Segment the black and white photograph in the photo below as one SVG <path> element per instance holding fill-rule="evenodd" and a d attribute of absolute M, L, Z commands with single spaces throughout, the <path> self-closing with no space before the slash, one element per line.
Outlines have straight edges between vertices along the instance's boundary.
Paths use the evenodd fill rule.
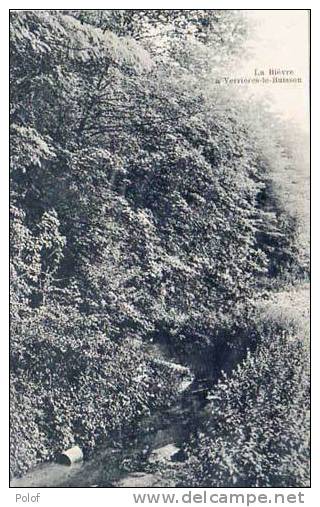
<path fill-rule="evenodd" d="M 10 486 L 22 502 L 27 487 L 34 496 L 44 488 L 175 488 L 167 503 L 189 503 L 179 497 L 179 488 L 256 488 L 291 488 L 284 495 L 293 495 L 296 487 L 310 489 L 310 9 L 109 9 L 101 9 L 10 9 L 10 314 Z M 151 502 L 137 489 L 133 503 Z M 266 502 L 273 503 L 272 492 L 266 489 Z"/>

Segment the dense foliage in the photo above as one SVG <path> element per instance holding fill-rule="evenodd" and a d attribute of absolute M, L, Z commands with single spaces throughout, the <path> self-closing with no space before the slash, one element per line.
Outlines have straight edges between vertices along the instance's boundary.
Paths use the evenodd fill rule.
<path fill-rule="evenodd" d="M 287 318 L 285 322 L 280 318 L 273 319 L 267 313 L 268 321 L 265 321 L 266 316 L 257 320 L 261 343 L 253 355 L 249 350 L 244 361 L 240 363 L 231 375 L 224 374 L 210 395 L 210 403 L 207 408 L 207 417 L 200 432 L 190 444 L 187 450 L 190 456 L 186 473 L 190 485 L 196 486 L 201 482 L 204 486 L 223 487 L 227 486 L 238 487 L 288 487 L 308 487 L 310 478 L 309 459 L 309 344 L 304 319 Z"/>
<path fill-rule="evenodd" d="M 245 356 L 248 345 L 254 349 L 259 341 L 251 325 L 257 291 L 264 292 L 272 280 L 303 278 L 308 270 L 305 257 L 301 260 L 296 240 L 298 219 L 278 201 L 274 172 L 286 175 L 295 162 L 290 153 L 283 155 L 284 140 L 268 138 L 268 151 L 262 123 L 257 126 L 254 111 L 220 90 L 211 90 L 206 76 L 219 64 L 236 57 L 247 27 L 240 14 L 232 11 L 139 11 L 25 11 L 11 12 L 11 304 L 12 474 L 18 474 L 76 441 L 89 451 L 109 434 L 152 408 L 167 403 L 176 391 L 173 373 L 153 363 L 142 345 L 150 339 L 164 340 L 172 352 L 197 370 L 219 372 L 228 356 L 230 369 Z M 264 375 L 260 347 L 253 365 L 245 363 L 243 376 Z"/>

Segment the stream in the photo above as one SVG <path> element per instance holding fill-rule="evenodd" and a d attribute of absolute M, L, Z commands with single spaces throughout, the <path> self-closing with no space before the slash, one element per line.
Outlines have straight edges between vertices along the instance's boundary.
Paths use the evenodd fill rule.
<path fill-rule="evenodd" d="M 14 478 L 11 482 L 11 487 L 134 487 L 175 486 L 174 482 L 164 484 L 160 474 L 156 470 L 155 464 L 160 462 L 164 467 L 166 463 L 183 460 L 181 446 L 191 433 L 197 431 L 198 422 L 205 405 L 203 386 L 195 381 L 190 371 L 185 368 L 186 374 L 181 383 L 180 392 L 174 404 L 168 408 L 155 410 L 150 415 L 142 417 L 127 431 L 120 434 L 108 445 L 101 449 L 96 451 L 92 457 L 86 461 L 68 466 L 52 462 L 40 464 L 20 478 Z M 167 355 L 157 347 L 153 345 L 148 352 L 157 360 L 165 362 L 176 368 L 184 368 L 174 363 L 169 363 Z"/>

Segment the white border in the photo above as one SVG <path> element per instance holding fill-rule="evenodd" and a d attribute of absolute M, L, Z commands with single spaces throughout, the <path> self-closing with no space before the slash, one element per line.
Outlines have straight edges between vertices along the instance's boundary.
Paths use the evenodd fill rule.
<path fill-rule="evenodd" d="M 313 462 L 312 469 L 312 488 L 301 490 L 304 494 L 305 506 L 319 505 L 320 483 L 320 437 L 319 402 L 317 404 L 320 368 L 317 363 L 319 359 L 320 338 L 316 332 L 320 327 L 319 295 L 320 285 L 320 261 L 319 237 L 317 233 L 319 210 L 319 179 L 320 163 L 318 150 L 319 142 L 319 87 L 320 83 L 318 50 L 320 46 L 319 35 L 320 31 L 319 2 L 313 1 L 306 2 L 296 0 L 286 1 L 274 0 L 257 4 L 252 0 L 241 2 L 198 0 L 171 0 L 151 1 L 141 0 L 137 2 L 120 0 L 96 1 L 91 3 L 81 0 L 47 2 L 33 1 L 27 2 L 19 0 L 13 2 L 3 1 L 0 8 L 1 74 L 1 157 L 0 186 L 1 190 L 0 209 L 1 213 L 0 228 L 1 247 L 0 272 L 1 287 L 0 294 L 1 330 L 0 349 L 1 365 L 0 371 L 1 401 L 0 433 L 2 442 L 1 449 L 0 473 L 1 503 L 6 506 L 16 505 L 15 496 L 17 490 L 8 487 L 8 283 L 8 122 L 8 50 L 9 33 L 8 28 L 8 9 L 20 9 L 107 8 L 177 8 L 264 9 L 312 9 L 312 47 L 313 53 L 312 76 L 313 91 L 312 100 L 312 140 L 313 144 L 312 163 L 312 214 L 314 223 L 312 241 L 312 281 L 312 328 L 313 332 L 312 355 L 313 390 L 312 421 L 313 430 L 312 435 Z M 62 505 L 70 504 L 85 505 L 115 505 L 120 502 L 124 505 L 133 505 L 132 491 L 143 491 L 137 489 L 98 489 L 93 488 L 77 489 L 72 488 L 62 489 L 45 488 L 47 489 L 23 489 L 24 493 L 41 493 L 41 505 L 56 507 L 58 502 Z M 170 489 L 144 488 L 143 492 L 164 492 Z M 272 489 L 254 489 L 255 493 L 271 493 Z M 240 489 L 232 492 L 249 492 L 254 490 Z M 215 492 L 230 492 L 230 489 L 220 489 Z M 293 493 L 300 490 L 292 489 Z M 289 488 L 283 491 L 289 493 Z"/>

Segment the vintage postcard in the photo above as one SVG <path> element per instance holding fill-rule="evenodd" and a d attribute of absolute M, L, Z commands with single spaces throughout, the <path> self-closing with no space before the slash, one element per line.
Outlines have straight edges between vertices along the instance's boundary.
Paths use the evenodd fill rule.
<path fill-rule="evenodd" d="M 229 503 L 229 494 L 206 488 L 253 488 L 288 488 L 310 488 L 310 310 L 310 166 L 309 162 L 310 80 L 310 10 L 152 9 L 14 9 L 10 11 L 10 482 L 19 502 L 38 503 L 41 488 L 177 488 L 166 503 Z M 133 503 L 154 502 L 137 490 Z M 263 503 L 275 501 L 273 490 L 266 489 Z M 301 502 L 300 494 L 291 489 L 281 493 Z M 185 498 L 178 488 L 188 488 Z"/>

